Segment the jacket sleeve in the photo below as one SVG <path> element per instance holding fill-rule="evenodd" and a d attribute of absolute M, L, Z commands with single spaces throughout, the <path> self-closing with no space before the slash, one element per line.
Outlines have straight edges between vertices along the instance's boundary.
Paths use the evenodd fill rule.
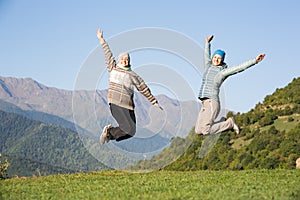
<path fill-rule="evenodd" d="M 158 102 L 156 99 L 152 94 L 148 86 L 147 86 L 142 78 L 136 74 L 135 73 L 134 82 L 135 86 L 139 92 L 145 96 L 148 100 L 148 101 L 154 105 L 154 104 Z"/>
<path fill-rule="evenodd" d="M 102 44 L 102 46 L 104 53 L 106 62 L 106 66 L 109 72 L 114 68 L 116 67 L 116 62 L 114 57 L 109 47 L 109 46 L 106 41 Z"/>
<path fill-rule="evenodd" d="M 211 61 L 211 44 L 207 42 L 205 42 L 204 53 L 204 67 L 205 71 L 209 66 Z"/>
<path fill-rule="evenodd" d="M 222 69 L 222 74 L 225 78 L 232 75 L 243 71 L 248 68 L 252 67 L 253 65 L 257 64 L 255 57 L 254 59 L 252 59 L 238 65 L 227 68 L 223 70 Z"/>

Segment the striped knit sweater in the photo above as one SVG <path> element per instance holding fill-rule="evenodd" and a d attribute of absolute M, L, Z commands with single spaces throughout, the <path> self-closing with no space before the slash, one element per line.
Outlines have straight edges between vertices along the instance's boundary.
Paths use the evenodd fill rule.
<path fill-rule="evenodd" d="M 225 80 L 225 79 L 234 74 L 241 72 L 257 63 L 255 58 L 238 65 L 227 68 L 227 65 L 225 64 L 222 66 L 213 66 L 211 63 L 211 56 L 210 43 L 205 42 L 204 57 L 204 61 L 205 71 L 203 75 L 202 81 L 202 85 L 200 90 L 199 97 L 200 100 L 207 99 L 205 98 L 213 99 L 219 102 L 219 92 L 221 85 Z"/>
<path fill-rule="evenodd" d="M 141 77 L 131 70 L 127 70 L 117 66 L 115 59 L 107 43 L 105 42 L 101 45 L 104 51 L 106 62 L 106 66 L 109 72 L 109 77 L 110 79 L 107 99 L 109 103 L 115 104 L 121 107 L 127 108 L 128 109 L 133 110 L 135 106 L 133 101 L 134 93 L 134 86 L 142 94 L 153 104 L 157 103 L 157 101 L 153 95 L 152 95 L 150 90 Z"/>

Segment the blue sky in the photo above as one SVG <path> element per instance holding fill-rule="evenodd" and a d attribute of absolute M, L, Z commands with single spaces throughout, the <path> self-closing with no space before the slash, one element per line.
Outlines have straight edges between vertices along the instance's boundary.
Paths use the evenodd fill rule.
<path fill-rule="evenodd" d="M 297 14 L 300 8 L 300 3 L 296 0 L 279 1 L 263 0 L 243 1 L 235 0 L 221 1 L 217 0 L 213 1 L 190 0 L 184 1 L 159 0 L 145 1 L 119 1 L 115 0 L 105 1 L 53 0 L 49 1 L 29 0 L 0 0 L 0 76 L 18 77 L 22 78 L 29 77 L 45 85 L 62 89 L 73 90 L 77 76 L 84 62 L 99 43 L 96 37 L 96 31 L 99 26 L 103 29 L 105 38 L 112 38 L 117 35 L 124 32 L 145 27 L 155 27 L 175 31 L 188 37 L 203 47 L 205 37 L 214 33 L 215 37 L 212 43 L 212 50 L 219 48 L 226 50 L 226 62 L 229 66 L 237 64 L 254 57 L 261 53 L 267 53 L 265 60 L 257 65 L 241 73 L 227 79 L 223 85 L 222 97 L 225 102 L 224 107 L 238 112 L 245 112 L 251 109 L 267 95 L 272 93 L 276 88 L 284 87 L 294 78 L 300 76 L 300 65 L 297 59 L 300 45 L 300 28 Z M 154 60 L 157 52 L 145 51 L 143 55 L 136 53 L 132 58 L 133 70 L 135 65 L 143 65 L 143 59 L 149 63 L 151 58 L 157 63 L 163 59 L 172 59 L 166 63 L 180 74 L 182 70 L 180 63 L 183 68 L 187 66 L 171 56 L 157 55 L 160 59 Z M 185 74 L 184 78 L 188 80 L 196 95 L 202 82 L 192 75 Z M 152 93 L 157 94 L 163 91 L 156 87 Z M 151 77 L 147 77 L 147 81 L 151 81 Z"/>

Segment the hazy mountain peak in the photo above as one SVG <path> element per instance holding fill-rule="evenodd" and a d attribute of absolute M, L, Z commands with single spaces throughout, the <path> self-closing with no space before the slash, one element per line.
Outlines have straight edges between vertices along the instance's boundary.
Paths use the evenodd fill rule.
<path fill-rule="evenodd" d="M 39 94 L 42 90 L 48 89 L 49 88 L 45 86 L 30 78 L 22 78 L 4 77 L 0 77 L 0 83 L 1 89 L 7 97 L 19 97 L 30 96 L 35 94 Z"/>

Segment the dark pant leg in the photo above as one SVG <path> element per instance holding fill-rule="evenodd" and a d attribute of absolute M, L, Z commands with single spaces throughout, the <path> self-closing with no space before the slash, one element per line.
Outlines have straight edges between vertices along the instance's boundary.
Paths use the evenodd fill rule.
<path fill-rule="evenodd" d="M 110 129 L 109 130 L 110 139 L 114 140 L 119 141 L 130 138 L 131 137 L 135 135 L 136 129 L 136 119 L 135 115 L 134 110 L 130 110 L 116 105 L 114 104 L 110 104 L 110 108 L 112 115 L 118 123 L 119 127 L 114 127 Z"/>

